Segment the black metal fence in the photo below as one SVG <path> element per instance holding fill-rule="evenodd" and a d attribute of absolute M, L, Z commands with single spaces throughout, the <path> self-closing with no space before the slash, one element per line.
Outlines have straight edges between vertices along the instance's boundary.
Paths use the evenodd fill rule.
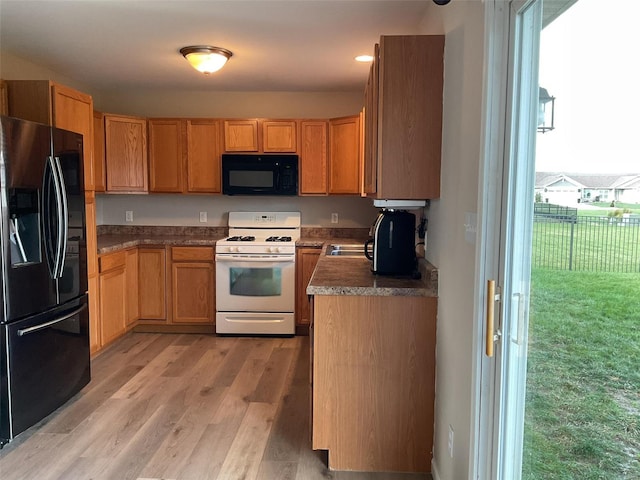
<path fill-rule="evenodd" d="M 626 215 L 619 217 L 600 217 L 578 216 L 568 211 L 543 212 L 534 214 L 532 261 L 532 267 L 568 270 L 600 272 L 640 272 L 640 219 Z"/>

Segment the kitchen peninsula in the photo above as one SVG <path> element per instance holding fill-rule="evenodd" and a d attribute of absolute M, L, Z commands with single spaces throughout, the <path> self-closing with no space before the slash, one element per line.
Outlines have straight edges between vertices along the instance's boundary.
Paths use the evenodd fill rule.
<path fill-rule="evenodd" d="M 312 337 L 312 448 L 329 451 L 329 468 L 337 470 L 425 472 L 430 470 L 432 451 L 435 374 L 435 347 L 437 300 L 437 270 L 421 258 L 420 263 L 422 279 L 384 277 L 370 273 L 370 262 L 363 257 L 335 257 L 322 253 L 306 292 L 313 296 Z"/>

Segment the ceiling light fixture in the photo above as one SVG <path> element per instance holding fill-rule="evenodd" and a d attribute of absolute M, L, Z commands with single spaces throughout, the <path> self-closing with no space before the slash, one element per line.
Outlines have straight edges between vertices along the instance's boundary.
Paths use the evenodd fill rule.
<path fill-rule="evenodd" d="M 373 56 L 369 55 L 360 55 L 355 57 L 355 60 L 359 62 L 364 62 L 362 63 L 370 62 L 373 60 Z"/>
<path fill-rule="evenodd" d="M 207 75 L 215 72 L 221 69 L 232 55 L 232 52 L 223 48 L 211 46 L 200 45 L 198 46 L 189 46 L 181 48 L 180 52 L 195 69 Z"/>

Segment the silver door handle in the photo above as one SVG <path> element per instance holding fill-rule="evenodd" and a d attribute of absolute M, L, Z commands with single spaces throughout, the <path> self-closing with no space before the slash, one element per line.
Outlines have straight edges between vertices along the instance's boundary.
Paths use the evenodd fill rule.
<path fill-rule="evenodd" d="M 288 256 L 267 256 L 245 255 L 216 255 L 215 259 L 218 262 L 239 262 L 252 263 L 256 262 L 269 263 L 292 263 L 296 260 L 294 255 Z"/>
<path fill-rule="evenodd" d="M 60 259 L 59 270 L 57 273 L 57 278 L 62 278 L 64 270 L 64 264 L 66 257 L 66 250 L 68 238 L 68 206 L 66 188 L 59 157 L 55 157 L 55 163 L 58 175 L 58 179 L 60 188 L 62 204 L 62 210 L 60 214 L 62 234 L 60 237 Z"/>
<path fill-rule="evenodd" d="M 86 303 L 77 309 L 61 317 L 51 321 L 31 327 L 24 329 L 20 329 L 16 332 L 18 336 L 22 336 L 33 333 L 46 328 L 50 326 L 64 321 L 76 315 L 88 307 Z"/>

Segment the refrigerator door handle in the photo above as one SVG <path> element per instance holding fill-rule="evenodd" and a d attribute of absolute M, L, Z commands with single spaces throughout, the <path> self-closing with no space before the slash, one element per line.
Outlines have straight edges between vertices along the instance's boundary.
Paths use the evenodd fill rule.
<path fill-rule="evenodd" d="M 59 157 L 55 157 L 55 164 L 57 172 L 57 176 L 61 200 L 61 209 L 59 214 L 60 222 L 59 231 L 62 235 L 59 235 L 59 262 L 58 269 L 56 272 L 56 278 L 62 278 L 64 269 L 64 265 L 66 257 L 66 250 L 68 239 L 68 205 L 66 187 Z"/>
<path fill-rule="evenodd" d="M 59 177 L 59 172 L 57 163 L 54 161 L 54 157 L 48 157 L 48 159 L 52 173 L 53 179 L 54 190 L 56 198 L 57 212 L 57 244 L 55 247 L 55 256 L 53 274 L 54 279 L 59 278 L 59 272 L 61 268 L 61 247 L 63 239 L 63 204 L 61 188 L 61 183 Z"/>
<path fill-rule="evenodd" d="M 59 228 L 59 213 L 53 214 L 53 210 L 59 208 L 57 185 L 55 174 L 54 162 L 52 157 L 47 157 L 43 178 L 43 183 L 41 226 L 44 240 L 45 254 L 51 278 L 56 279 L 57 265 L 58 239 L 55 238 Z M 55 201 L 51 198 L 55 194 Z M 54 226 L 52 220 L 56 220 Z"/>
<path fill-rule="evenodd" d="M 64 321 L 76 315 L 88 307 L 86 303 L 75 310 L 56 319 L 37 325 L 27 328 L 18 330 L 17 333 L 18 336 L 22 336 L 37 332 L 46 328 L 50 326 Z"/>

